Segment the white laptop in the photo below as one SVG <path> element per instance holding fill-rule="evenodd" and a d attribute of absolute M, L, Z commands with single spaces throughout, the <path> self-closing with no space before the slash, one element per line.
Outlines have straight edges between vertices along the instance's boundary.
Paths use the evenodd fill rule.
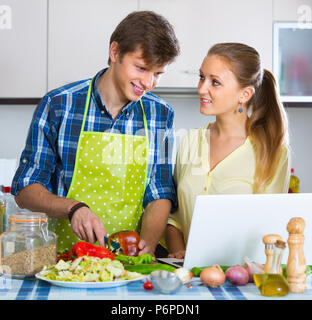
<path fill-rule="evenodd" d="M 263 265 L 266 261 L 265 246 L 262 240 L 263 236 L 269 234 L 279 234 L 286 243 L 282 263 L 287 263 L 288 255 L 288 237 L 287 224 L 292 217 L 302 217 L 306 223 L 304 234 L 305 238 L 304 249 L 306 264 L 312 264 L 312 193 L 300 193 L 298 194 L 269 194 L 235 195 L 199 195 L 196 200 L 183 266 L 189 270 L 194 267 L 210 266 L 215 264 L 230 266 L 244 263 L 244 256 Z M 182 266 L 181 259 L 158 259 L 164 262 L 177 266 Z"/>

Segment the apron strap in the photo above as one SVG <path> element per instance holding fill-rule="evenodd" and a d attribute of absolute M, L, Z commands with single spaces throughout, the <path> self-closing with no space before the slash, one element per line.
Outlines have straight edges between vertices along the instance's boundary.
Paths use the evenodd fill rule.
<path fill-rule="evenodd" d="M 143 115 L 143 119 L 145 131 L 147 142 L 148 147 L 149 145 L 149 140 L 148 133 L 147 122 L 145 113 L 142 101 L 140 98 L 140 104 L 142 109 Z"/>
<path fill-rule="evenodd" d="M 88 91 L 84 111 L 83 121 L 82 124 L 81 130 L 80 134 L 83 130 L 84 132 L 85 123 L 88 109 L 90 101 L 92 85 L 93 80 L 92 78 L 88 89 Z"/>
<path fill-rule="evenodd" d="M 140 98 L 140 102 L 143 114 L 143 118 L 145 130 L 146 136 L 147 145 L 146 152 L 147 152 L 146 157 L 146 162 L 145 179 L 145 190 L 148 184 L 147 177 L 148 177 L 148 173 L 149 165 L 148 167 L 149 160 L 148 162 L 149 156 L 149 138 L 148 133 L 147 122 L 145 113 L 142 101 Z"/>

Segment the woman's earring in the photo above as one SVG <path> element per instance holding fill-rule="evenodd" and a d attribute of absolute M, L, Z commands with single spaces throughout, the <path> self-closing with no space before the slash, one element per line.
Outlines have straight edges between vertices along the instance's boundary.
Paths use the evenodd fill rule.
<path fill-rule="evenodd" d="M 242 105 L 240 102 L 239 105 L 240 106 L 238 110 L 239 113 L 242 113 L 243 111 Z"/>

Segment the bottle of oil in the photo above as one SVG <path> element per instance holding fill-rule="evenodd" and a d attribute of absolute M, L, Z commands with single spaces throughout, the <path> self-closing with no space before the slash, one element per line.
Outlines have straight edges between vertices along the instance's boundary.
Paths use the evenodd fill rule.
<path fill-rule="evenodd" d="M 273 255 L 273 259 L 271 269 L 269 273 L 264 276 L 263 282 L 259 285 L 259 289 L 262 295 L 272 297 L 278 297 L 287 295 L 289 292 L 289 286 L 286 279 L 284 277 L 280 272 L 281 263 L 283 252 L 286 246 L 285 241 L 277 240 L 275 244 Z"/>
<path fill-rule="evenodd" d="M 299 193 L 299 187 L 300 181 L 298 177 L 296 176 L 295 176 L 294 172 L 294 168 L 291 168 L 291 173 L 289 185 L 289 189 L 288 193 Z"/>

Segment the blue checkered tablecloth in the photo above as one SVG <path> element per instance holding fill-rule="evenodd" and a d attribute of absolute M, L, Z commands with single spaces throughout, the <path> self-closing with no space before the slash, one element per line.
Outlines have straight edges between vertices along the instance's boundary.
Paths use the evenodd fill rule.
<path fill-rule="evenodd" d="M 258 290 L 254 284 L 248 284 L 245 286 L 233 286 L 227 281 L 221 287 L 215 288 L 211 288 L 201 285 L 198 279 L 194 278 L 193 287 L 182 286 L 178 291 L 173 294 L 167 295 L 162 294 L 155 290 L 145 290 L 143 287 L 143 281 L 135 282 L 124 286 L 112 288 L 96 289 L 88 289 L 66 288 L 52 285 L 45 281 L 34 279 L 27 279 L 21 280 L 0 278 L 0 300 L 264 300 L 281 300 L 312 300 L 312 288 L 308 286 L 304 293 L 291 293 L 284 297 L 278 298 L 270 298 L 261 296 Z"/>

